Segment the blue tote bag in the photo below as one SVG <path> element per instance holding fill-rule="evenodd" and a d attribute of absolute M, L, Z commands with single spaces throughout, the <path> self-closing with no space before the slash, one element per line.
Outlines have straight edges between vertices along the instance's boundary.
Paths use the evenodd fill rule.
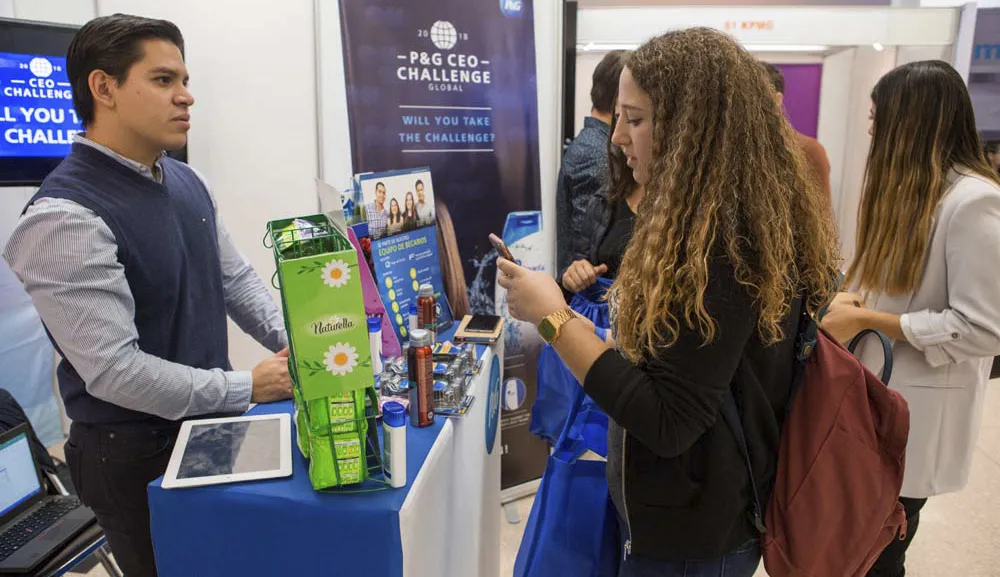
<path fill-rule="evenodd" d="M 583 460 L 579 458 L 586 450 L 582 444 L 569 438 L 571 426 L 583 403 L 584 395 L 576 396 L 570 408 L 570 414 L 550 456 L 532 507 L 515 563 L 513 577 L 550 577 L 560 575 L 572 575 L 576 577 L 613 577 L 617 575 L 619 554 L 616 513 L 608 493 L 604 461 Z"/>
<path fill-rule="evenodd" d="M 584 397 L 569 435 L 571 439 L 579 441 L 586 437 L 593 440 L 587 448 L 602 456 L 607 454 L 606 443 L 607 417 L 594 401 L 584 394 L 581 386 L 550 345 L 546 345 L 540 353 L 538 364 L 538 391 L 532 407 L 531 432 L 554 445 L 567 420 L 567 413 L 578 395 Z M 599 337 L 604 338 L 604 332 L 610 328 L 608 309 L 604 296 L 613 282 L 608 279 L 600 278 L 596 284 L 573 297 L 570 308 L 594 322 Z M 595 429 L 594 435 L 587 433 L 584 429 Z"/>

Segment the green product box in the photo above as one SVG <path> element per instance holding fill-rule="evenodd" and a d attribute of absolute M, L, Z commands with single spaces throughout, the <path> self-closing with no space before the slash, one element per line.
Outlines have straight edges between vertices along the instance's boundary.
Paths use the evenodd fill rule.
<path fill-rule="evenodd" d="M 324 214 L 269 222 L 269 232 L 274 246 L 283 303 L 296 380 L 301 390 L 302 400 L 306 402 L 360 390 L 373 385 L 374 380 L 357 254 L 347 237 L 331 224 Z"/>
<path fill-rule="evenodd" d="M 363 466 L 363 458 L 360 454 L 356 457 L 342 458 L 334 453 L 334 446 L 331 446 L 331 437 L 310 436 L 312 456 L 309 463 L 309 476 L 314 489 L 319 490 L 343 485 L 360 483 L 368 478 L 367 468 Z M 336 457 L 336 466 L 333 464 Z M 357 449 L 360 450 L 360 442 Z M 359 440 L 355 436 L 355 441 Z"/>

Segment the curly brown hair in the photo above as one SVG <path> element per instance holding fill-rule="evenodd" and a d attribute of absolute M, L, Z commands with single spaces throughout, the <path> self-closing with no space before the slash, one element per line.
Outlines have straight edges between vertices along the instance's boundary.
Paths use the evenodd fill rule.
<path fill-rule="evenodd" d="M 837 287 L 839 257 L 832 224 L 825 217 L 820 192 L 807 176 L 807 166 L 770 83 L 756 59 L 729 36 L 709 28 L 692 28 L 662 35 L 647 42 L 627 58 L 626 65 L 639 88 L 649 95 L 653 107 L 653 162 L 635 230 L 613 289 L 618 301 L 617 342 L 625 356 L 636 362 L 676 342 L 683 321 L 685 329 L 698 330 L 706 343 L 715 339 L 717 326 L 704 304 L 710 258 L 725 257 L 755 302 L 755 309 L 746 312 L 756 317 L 758 331 L 765 344 L 783 340 L 782 325 L 796 296 L 803 295 L 805 310 L 812 315 L 829 301 Z"/>

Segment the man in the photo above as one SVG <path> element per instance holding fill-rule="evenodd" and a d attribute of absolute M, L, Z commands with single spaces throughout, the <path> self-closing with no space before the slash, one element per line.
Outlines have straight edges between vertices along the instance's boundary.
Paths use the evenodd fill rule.
<path fill-rule="evenodd" d="M 90 21 L 74 36 L 66 59 L 76 110 L 87 132 L 76 137 L 70 154 L 48 177 L 25 209 L 4 252 L 4 258 L 23 283 L 62 359 L 56 372 L 66 411 L 73 422 L 64 452 L 81 500 L 94 511 L 120 566 L 128 577 L 156 576 L 145 486 L 165 472 L 181 421 L 192 416 L 242 413 L 253 402 L 271 402 L 291 397 L 283 319 L 264 284 L 233 245 L 203 179 L 189 167 L 163 154 L 185 146 L 194 100 L 189 92 L 181 32 L 170 22 L 119 14 Z M 249 371 L 233 371 L 228 360 L 227 313 L 242 329 L 276 354 Z"/>
<path fill-rule="evenodd" d="M 385 206 L 386 198 L 386 186 L 381 182 L 377 182 L 375 188 L 376 197 L 374 202 L 366 205 L 366 216 L 368 224 L 370 238 L 377 239 L 384 237 L 387 229 L 388 221 L 388 211 Z"/>
<path fill-rule="evenodd" d="M 434 211 L 430 204 L 426 202 L 423 180 L 416 180 L 415 187 L 417 198 L 416 209 L 419 226 L 429 226 L 434 224 Z"/>
<path fill-rule="evenodd" d="M 830 207 L 830 213 L 832 219 L 832 203 L 830 183 L 830 164 L 824 147 L 816 140 L 803 134 L 796 132 L 798 144 L 802 150 L 811 169 L 812 177 L 821 185 L 826 201 Z M 771 63 L 761 62 L 774 88 L 779 106 L 783 106 L 784 99 L 785 81 L 783 72 Z"/>
<path fill-rule="evenodd" d="M 583 129 L 565 150 L 556 189 L 558 278 L 562 280 L 563 274 L 573 261 L 572 241 L 576 238 L 587 234 L 589 224 L 586 218 L 587 208 L 592 199 L 606 187 L 608 178 L 608 141 L 619 80 L 622 71 L 624 51 L 611 51 L 603 58 L 593 72 L 591 94 L 592 106 L 591 115 L 585 119 Z"/>

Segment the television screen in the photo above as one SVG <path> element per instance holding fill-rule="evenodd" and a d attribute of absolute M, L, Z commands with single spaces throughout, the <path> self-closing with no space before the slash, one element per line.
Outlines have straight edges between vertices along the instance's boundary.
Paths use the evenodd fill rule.
<path fill-rule="evenodd" d="M 67 77 L 65 55 L 77 28 L 59 25 L 0 19 L 0 185 L 38 185 L 69 151 L 73 136 L 82 129 L 73 106 L 71 89 Z"/>
<path fill-rule="evenodd" d="M 83 130 L 73 106 L 72 90 L 67 78 L 66 54 L 78 27 L 0 18 L 0 186 L 25 185 L 39 185 L 69 152 L 74 135 Z M 186 148 L 170 154 L 174 158 L 186 162 Z"/>

